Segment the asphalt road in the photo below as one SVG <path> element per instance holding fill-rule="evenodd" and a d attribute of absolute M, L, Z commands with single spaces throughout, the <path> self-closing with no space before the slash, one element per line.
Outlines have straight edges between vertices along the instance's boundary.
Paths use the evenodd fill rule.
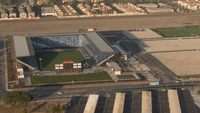
<path fill-rule="evenodd" d="M 147 84 L 134 84 L 134 82 L 127 82 L 126 84 L 122 83 L 103 84 L 98 86 L 92 85 L 87 86 L 89 87 L 80 87 L 80 85 L 76 85 L 74 86 L 72 85 L 67 87 L 63 86 L 46 86 L 38 87 L 34 89 L 30 90 L 31 95 L 37 100 L 40 99 L 38 100 L 44 99 L 42 100 L 54 99 L 67 98 L 71 96 L 86 96 L 90 94 L 104 94 L 122 91 L 127 91 L 132 90 L 130 91 L 146 90 L 166 88 L 180 88 L 187 87 L 199 84 L 200 82 L 198 81 L 187 81 L 185 82 L 181 82 L 175 83 L 177 82 L 171 82 L 159 85 L 151 86 L 150 86 Z M 58 92 L 62 92 L 62 94 L 58 94 Z"/>
<path fill-rule="evenodd" d="M 84 18 L 68 19 L 64 19 L 46 18 L 38 20 L 30 20 L 22 21 L 18 20 L 12 21 L 0 21 L 0 35 L 17 34 L 32 34 L 49 33 L 53 33 L 72 32 L 76 32 L 80 30 L 78 29 L 85 28 L 97 28 L 97 30 L 122 30 L 134 28 L 145 28 L 166 27 L 184 26 L 189 25 L 200 25 L 200 14 L 198 13 L 181 14 L 177 14 L 173 13 L 174 14 L 157 15 L 153 15 L 133 16 L 113 17 L 102 17 Z"/>
<path fill-rule="evenodd" d="M 5 90 L 5 56 L 4 58 L 5 55 L 4 46 L 4 42 L 1 38 L 0 40 L 0 95 L 2 95 Z"/>

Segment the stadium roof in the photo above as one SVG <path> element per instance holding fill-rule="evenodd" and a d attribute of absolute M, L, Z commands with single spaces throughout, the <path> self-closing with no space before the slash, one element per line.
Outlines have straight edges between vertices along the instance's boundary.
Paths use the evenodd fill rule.
<path fill-rule="evenodd" d="M 14 38 L 14 45 L 16 56 L 17 57 L 21 57 L 32 56 L 34 53 L 31 51 L 29 51 L 30 48 L 28 44 L 29 44 L 27 41 L 26 37 L 24 36 L 14 36 L 13 40 Z"/>
<path fill-rule="evenodd" d="M 95 32 L 91 32 L 87 33 L 87 35 L 94 44 L 99 48 L 101 52 L 114 52 L 114 51 L 101 37 Z"/>

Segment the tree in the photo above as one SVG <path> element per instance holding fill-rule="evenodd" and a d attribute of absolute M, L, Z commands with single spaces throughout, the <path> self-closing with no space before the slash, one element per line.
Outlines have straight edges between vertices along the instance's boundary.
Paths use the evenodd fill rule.
<path fill-rule="evenodd" d="M 22 112 L 23 113 L 28 113 L 27 109 L 25 107 Z"/>
<path fill-rule="evenodd" d="M 31 96 L 26 92 L 23 92 L 15 91 L 13 92 L 8 92 L 4 95 L 2 99 L 5 104 L 10 104 L 21 103 L 19 104 L 23 103 L 26 103 L 30 101 L 31 100 Z"/>
<path fill-rule="evenodd" d="M 63 110 L 61 106 L 59 105 L 57 105 L 52 108 L 52 113 L 62 113 Z"/>
<path fill-rule="evenodd" d="M 198 90 L 197 94 L 200 95 L 200 90 Z"/>

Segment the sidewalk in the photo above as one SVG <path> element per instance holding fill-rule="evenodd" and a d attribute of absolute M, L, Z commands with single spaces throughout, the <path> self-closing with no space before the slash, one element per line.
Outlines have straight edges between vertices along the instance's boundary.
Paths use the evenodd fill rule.
<path fill-rule="evenodd" d="M 198 90 L 200 90 L 200 88 L 194 87 L 194 90 L 190 90 L 191 94 L 196 105 L 200 108 L 200 95 L 197 94 Z"/>

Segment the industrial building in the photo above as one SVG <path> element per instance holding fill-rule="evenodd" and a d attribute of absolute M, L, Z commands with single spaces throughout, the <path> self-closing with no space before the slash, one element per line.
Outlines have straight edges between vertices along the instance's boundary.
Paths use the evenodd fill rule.
<path fill-rule="evenodd" d="M 117 92 L 113 94 L 110 94 L 107 96 L 102 95 L 94 94 L 89 95 L 89 97 L 73 97 L 72 96 L 71 101 L 69 101 L 66 108 L 66 112 L 69 113 L 73 113 L 77 111 L 81 113 L 199 113 L 199 108 L 197 107 L 196 106 L 190 93 L 188 90 L 179 90 L 168 89 L 170 90 L 162 91 L 156 91 L 158 90 L 150 91 L 129 91 L 121 93 Z"/>

